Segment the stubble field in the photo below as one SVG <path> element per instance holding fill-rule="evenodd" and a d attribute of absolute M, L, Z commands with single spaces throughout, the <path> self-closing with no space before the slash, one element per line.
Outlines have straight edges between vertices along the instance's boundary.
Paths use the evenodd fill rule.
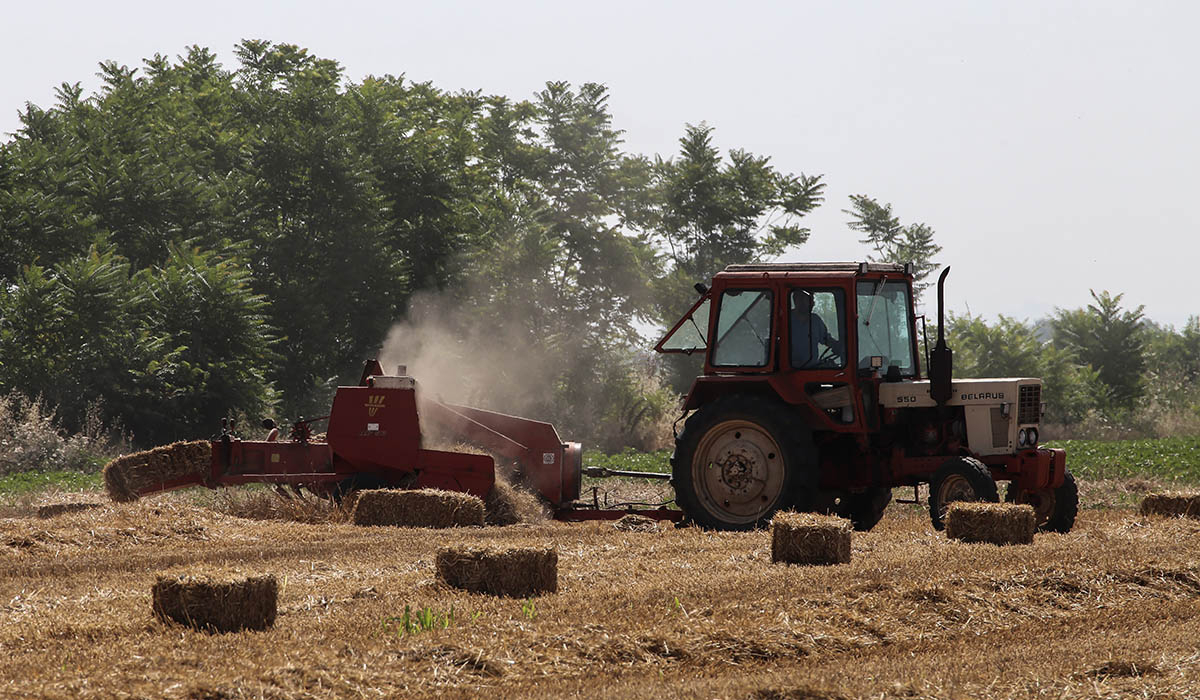
<path fill-rule="evenodd" d="M 1200 697 L 1200 520 L 1145 518 L 1125 505 L 1126 485 L 1088 484 L 1084 495 L 1111 500 L 1113 507 L 1087 509 L 1070 535 L 1039 534 L 1033 545 L 1005 547 L 952 543 L 930 528 L 924 509 L 894 504 L 875 531 L 854 535 L 852 563 L 833 567 L 796 567 L 770 564 L 770 532 L 720 533 L 664 526 L 654 532 L 622 532 L 607 523 L 564 524 L 546 521 L 509 526 L 441 531 L 247 519 L 175 494 L 42 519 L 11 509 L 0 522 L 0 697 L 332 698 L 337 697 L 858 698 Z M 271 573 L 280 581 L 279 617 L 271 631 L 216 635 L 161 623 L 151 617 L 150 589 L 157 573 L 185 571 Z M 559 555 L 559 592 L 529 600 L 489 597 L 450 590 L 435 579 L 434 558 L 438 546 L 458 544 L 556 545 Z M 437 623 L 427 630 L 412 622 L 422 613 Z"/>

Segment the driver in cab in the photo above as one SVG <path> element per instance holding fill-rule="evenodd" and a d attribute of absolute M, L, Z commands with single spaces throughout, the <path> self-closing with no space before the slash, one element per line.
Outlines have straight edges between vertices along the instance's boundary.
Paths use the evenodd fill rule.
<path fill-rule="evenodd" d="M 812 293 L 804 290 L 793 290 L 791 297 L 791 363 L 794 368 L 801 369 L 840 368 L 845 366 L 845 346 L 843 342 L 832 335 L 820 314 L 814 311 L 815 301 Z"/>

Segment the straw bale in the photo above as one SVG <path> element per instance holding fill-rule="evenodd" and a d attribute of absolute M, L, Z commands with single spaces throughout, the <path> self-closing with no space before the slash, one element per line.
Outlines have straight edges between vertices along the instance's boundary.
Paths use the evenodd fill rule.
<path fill-rule="evenodd" d="M 945 522 L 945 531 L 948 538 L 966 542 L 999 544 L 1032 544 L 1037 524 L 1034 509 L 1028 505 L 969 502 L 953 502 L 948 506 Z"/>
<path fill-rule="evenodd" d="M 103 504 L 92 502 L 70 502 L 64 503 L 49 504 L 38 506 L 36 511 L 37 517 L 45 519 L 68 513 L 77 512 L 99 507 Z"/>
<path fill-rule="evenodd" d="M 557 549 L 550 547 L 442 547 L 436 553 L 436 569 L 438 578 L 449 586 L 471 592 L 513 597 L 527 597 L 557 591 Z"/>
<path fill-rule="evenodd" d="M 654 532 L 658 530 L 658 522 L 652 518 L 646 516 L 634 514 L 627 514 L 618 519 L 613 523 L 613 527 L 618 530 L 629 532 Z"/>
<path fill-rule="evenodd" d="M 192 476 L 196 477 L 197 483 L 201 483 L 211 462 L 212 447 L 209 441 L 194 441 L 175 443 L 121 456 L 106 465 L 103 472 L 106 488 L 113 501 L 124 502 L 136 500 L 140 490 L 158 486 L 166 482 Z"/>
<path fill-rule="evenodd" d="M 351 517 L 356 525 L 444 528 L 457 527 L 482 526 L 484 522 L 484 502 L 471 494 L 433 489 L 411 490 L 397 490 L 381 489 L 361 491 L 354 505 Z"/>
<path fill-rule="evenodd" d="M 183 575 L 169 576 L 159 575 L 152 588 L 152 607 L 154 615 L 163 622 L 172 621 L 205 631 L 226 632 L 245 630 L 263 630 L 272 626 L 276 618 L 278 591 L 277 579 L 272 575 L 244 577 L 224 577 L 201 575 Z"/>
<path fill-rule="evenodd" d="M 1157 515 L 1178 517 L 1183 516 L 1194 518 L 1200 518 L 1200 495 L 1190 494 L 1160 493 L 1146 495 L 1141 502 L 1140 508 L 1142 515 Z"/>
<path fill-rule="evenodd" d="M 852 526 L 850 521 L 834 516 L 806 513 L 784 512 L 776 515 L 772 521 L 772 561 L 778 563 L 801 564 L 831 564 L 848 563 L 851 558 L 851 538 Z"/>

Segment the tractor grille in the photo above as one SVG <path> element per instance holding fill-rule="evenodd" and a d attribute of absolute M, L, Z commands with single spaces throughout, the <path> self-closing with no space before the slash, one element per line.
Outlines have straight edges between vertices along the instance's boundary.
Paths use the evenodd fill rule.
<path fill-rule="evenodd" d="M 1019 387 L 1018 408 L 1018 424 L 1035 424 L 1040 423 L 1041 411 L 1041 385 L 1024 385 Z"/>

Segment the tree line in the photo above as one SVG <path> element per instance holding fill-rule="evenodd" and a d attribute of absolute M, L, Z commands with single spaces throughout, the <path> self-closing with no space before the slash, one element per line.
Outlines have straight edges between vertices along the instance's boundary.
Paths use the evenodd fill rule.
<path fill-rule="evenodd" d="M 53 107 L 26 106 L 19 131 L 0 150 L 0 392 L 40 398 L 56 409 L 65 429 L 74 431 L 96 415 L 124 426 L 143 445 L 210 434 L 222 416 L 323 416 L 336 384 L 355 381 L 363 360 L 376 354 L 390 328 L 433 298 L 452 340 L 443 351 L 481 379 L 477 400 L 499 410 L 518 390 L 529 399 L 521 409 L 557 423 L 562 433 L 607 449 L 648 445 L 674 415 L 675 394 L 689 370 L 648 359 L 639 329 L 672 323 L 692 299 L 691 286 L 730 264 L 771 257 L 808 240 L 804 217 L 825 201 L 822 176 L 781 172 L 765 156 L 715 147 L 711 126 L 688 125 L 671 158 L 626 152 L 610 114 L 604 85 L 551 82 L 529 100 L 443 89 L 391 75 L 349 82 L 338 64 L 292 45 L 247 40 L 235 47 L 237 66 L 227 70 L 208 49 L 193 47 L 177 59 L 155 56 L 136 69 L 104 62 L 101 89 L 87 96 L 77 84 L 63 84 Z M 844 210 L 877 259 L 916 261 L 921 281 L 935 268 L 933 230 L 923 224 L 902 225 L 889 205 L 860 194 Z M 1065 398 L 1106 410 L 1130 398 L 1096 359 L 1057 336 L 1049 351 L 1040 341 L 1029 357 L 1054 356 L 1077 386 Z M 1029 327 L 1003 318 L 998 328 L 969 317 L 955 320 L 965 339 L 997 332 L 1018 336 Z M 980 369 L 993 367 L 983 349 L 970 360 Z M 1163 331 L 1186 344 L 1191 336 Z"/>
<path fill-rule="evenodd" d="M 948 332 L 955 347 L 955 371 L 960 376 L 1033 376 L 1043 378 L 1048 420 L 1060 435 L 1098 437 L 1163 436 L 1200 431 L 1200 318 L 1192 317 L 1181 329 L 1156 324 L 1144 317 L 1144 307 L 1123 308 L 1123 295 L 1091 291 L 1093 301 L 1084 308 L 1057 311 L 1048 318 L 1030 323 L 1001 315 L 993 324 L 969 314 L 950 319 Z"/>

